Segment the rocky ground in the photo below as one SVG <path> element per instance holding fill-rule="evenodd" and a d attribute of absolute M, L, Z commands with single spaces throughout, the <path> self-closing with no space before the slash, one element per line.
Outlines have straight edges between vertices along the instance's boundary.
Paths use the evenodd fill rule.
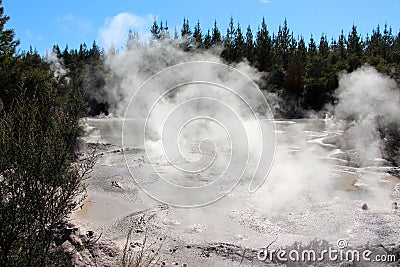
<path fill-rule="evenodd" d="M 288 251 L 292 249 L 302 250 L 314 248 L 317 252 L 330 247 L 336 248 L 336 244 L 330 240 L 317 240 L 318 229 L 314 236 L 301 232 L 307 230 L 312 222 L 310 215 L 305 212 L 292 214 L 288 217 L 278 216 L 274 220 L 262 217 L 252 204 L 241 200 L 241 195 L 233 195 L 211 207 L 194 210 L 184 210 L 171 207 L 153 200 L 136 187 L 124 165 L 123 152 L 121 148 L 108 144 L 88 144 L 95 147 L 100 157 L 90 178 L 86 180 L 88 196 L 83 205 L 60 230 L 55 243 L 67 253 L 75 266 L 122 266 L 123 255 L 129 255 L 143 266 L 266 266 L 280 263 L 289 266 L 298 266 L 312 264 L 311 262 L 281 261 L 275 258 L 268 258 L 264 261 L 260 260 L 259 250 L 268 246 L 268 252 L 284 248 Z M 373 238 L 368 240 L 384 240 L 376 243 L 362 245 L 358 244 L 354 247 L 361 251 L 368 248 L 375 254 L 395 255 L 394 262 L 400 263 L 400 247 L 390 242 L 390 237 L 399 233 L 398 214 L 397 225 L 390 222 L 392 214 L 382 216 L 370 213 L 368 205 L 363 208 L 360 202 L 357 218 L 361 224 L 355 234 Z M 318 262 L 323 266 L 377 266 L 376 262 L 352 262 L 341 258 L 333 261 L 325 260 Z M 145 163 L 143 154 L 139 151 L 134 151 L 138 168 Z M 354 185 L 355 181 L 347 177 L 341 185 L 346 191 Z M 321 208 L 321 216 L 329 216 L 333 211 L 329 209 L 325 211 Z M 377 225 L 370 228 L 361 225 L 368 225 L 363 220 Z M 282 224 L 280 220 L 292 220 L 292 223 Z M 377 234 L 378 224 L 382 224 L 382 229 Z M 232 203 L 235 199 L 240 199 L 235 207 Z M 384 230 L 387 225 L 394 228 Z M 388 262 L 380 265 L 387 266 Z M 311 220 L 302 222 L 307 218 Z"/>

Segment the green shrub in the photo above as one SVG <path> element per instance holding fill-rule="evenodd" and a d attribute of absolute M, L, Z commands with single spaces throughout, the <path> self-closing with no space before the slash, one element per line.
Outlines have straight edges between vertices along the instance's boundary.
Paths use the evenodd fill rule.
<path fill-rule="evenodd" d="M 63 78 L 55 79 L 48 66 L 38 55 L 29 54 L 12 60 L 11 68 L 7 70 L 0 68 L 0 77 L 8 77 L 3 82 L 4 95 L 8 98 L 0 112 L 0 266 L 44 266 L 51 265 L 53 252 L 51 246 L 57 226 L 62 223 L 81 201 L 85 191 L 81 181 L 93 165 L 93 158 L 79 161 L 76 152 L 76 144 L 81 131 L 79 124 L 79 119 L 85 112 L 86 108 L 84 104 L 82 95 L 73 82 Z"/>

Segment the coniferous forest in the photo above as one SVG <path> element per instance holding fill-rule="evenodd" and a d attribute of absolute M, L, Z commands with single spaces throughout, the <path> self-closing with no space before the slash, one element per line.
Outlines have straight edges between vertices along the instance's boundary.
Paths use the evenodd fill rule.
<path fill-rule="evenodd" d="M 390 25 L 378 26 L 367 36 L 361 36 L 357 31 L 357 25 L 352 25 L 349 31 L 342 31 L 339 36 L 313 36 L 308 40 L 291 31 L 285 19 L 277 32 L 273 32 L 269 29 L 265 18 L 261 19 L 260 27 L 255 31 L 249 26 L 242 29 L 241 25 L 232 18 L 226 30 L 220 29 L 216 20 L 212 29 L 202 29 L 199 20 L 192 28 L 188 19 L 184 17 L 182 26 L 180 30 L 175 29 L 171 32 L 166 22 L 154 20 L 150 30 L 152 36 L 150 43 L 144 43 L 132 28 L 127 34 L 126 47 L 121 49 L 133 49 L 137 42 L 146 45 L 151 45 L 158 41 L 171 40 L 171 45 L 175 45 L 188 52 L 199 50 L 203 51 L 218 47 L 222 58 L 229 64 L 246 61 L 263 73 L 262 81 L 259 85 L 261 89 L 276 93 L 284 100 L 283 111 L 283 117 L 302 117 L 306 110 L 320 111 L 325 105 L 335 101 L 333 93 L 338 86 L 338 74 L 343 71 L 351 72 L 365 64 L 373 66 L 379 71 L 392 77 L 400 83 L 400 33 L 393 33 Z M 77 74 L 85 74 L 88 70 L 107 71 L 103 64 L 105 54 L 111 51 L 105 51 L 94 42 L 90 47 L 82 43 L 78 49 L 61 48 L 56 44 L 53 50 L 71 72 Z M 105 81 L 96 78 L 87 83 L 86 94 L 86 99 L 90 107 L 89 115 L 96 115 L 100 112 L 108 112 L 108 103 L 99 103 L 90 93 L 101 91 Z M 30 50 L 29 54 L 35 53 Z"/>
<path fill-rule="evenodd" d="M 80 203 L 77 197 L 85 193 L 81 181 L 93 165 L 94 157 L 88 156 L 84 159 L 77 153 L 78 141 L 83 132 L 78 122 L 82 117 L 111 113 L 110 103 L 97 96 L 104 94 L 104 87 L 109 71 L 104 63 L 106 54 L 122 52 L 103 49 L 94 42 L 90 45 L 82 44 L 77 48 L 61 48 L 55 43 L 53 51 L 68 72 L 64 73 L 55 73 L 46 57 L 40 54 L 33 48 L 28 51 L 17 52 L 19 42 L 15 37 L 15 32 L 7 27 L 8 16 L 4 12 L 4 8 L 0 7 L 0 217 L 0 266 L 64 266 L 66 260 L 52 245 L 64 220 Z M 155 21 L 149 30 L 152 36 L 150 41 L 142 40 L 140 44 L 150 46 L 157 42 L 169 40 L 171 44 L 187 52 L 216 49 L 228 65 L 246 60 L 263 74 L 260 89 L 275 93 L 283 100 L 283 111 L 279 116 L 301 118 L 308 111 L 319 111 L 335 101 L 335 90 L 338 86 L 338 74 L 343 71 L 351 72 L 366 64 L 373 66 L 380 72 L 390 76 L 400 83 L 400 33 L 394 33 L 389 25 L 377 25 L 368 36 L 360 36 L 356 25 L 351 25 L 338 36 L 313 36 L 307 41 L 298 33 L 292 32 L 286 19 L 275 33 L 267 26 L 267 18 L 261 18 L 259 28 L 243 27 L 232 18 L 228 26 L 222 27 L 216 21 L 211 29 L 203 29 L 199 21 L 191 25 L 188 18 L 184 18 L 181 29 L 169 29 L 166 21 Z M 127 34 L 126 49 L 134 49 L 139 37 L 132 28 Z"/>

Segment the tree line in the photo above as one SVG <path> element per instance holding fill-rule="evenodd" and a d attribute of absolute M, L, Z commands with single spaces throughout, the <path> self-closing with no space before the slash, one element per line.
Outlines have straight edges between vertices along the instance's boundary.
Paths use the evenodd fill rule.
<path fill-rule="evenodd" d="M 189 24 L 189 20 L 185 17 L 180 32 L 175 28 L 171 35 L 167 22 L 154 20 L 150 29 L 151 37 L 150 42 L 140 41 L 140 36 L 131 29 L 127 34 L 126 49 L 133 49 L 137 46 L 149 45 L 166 40 L 188 52 L 211 49 L 215 47 L 221 48 L 220 57 L 229 64 L 240 62 L 245 60 L 260 71 L 263 75 L 260 85 L 261 89 L 277 93 L 284 101 L 284 111 L 282 115 L 288 117 L 302 117 L 305 110 L 314 110 L 318 111 L 324 108 L 326 104 L 335 102 L 334 92 L 338 85 L 338 73 L 345 71 L 351 72 L 365 64 L 369 64 L 375 67 L 379 71 L 388 75 L 400 83 L 400 33 L 394 34 L 390 26 L 385 24 L 383 29 L 378 25 L 372 32 L 364 38 L 357 32 L 357 26 L 353 25 L 348 33 L 342 32 L 337 38 L 329 37 L 323 34 L 317 39 L 312 34 L 309 40 L 305 40 L 302 36 L 296 36 L 290 29 L 286 19 L 278 28 L 277 33 L 271 32 L 264 17 L 255 33 L 249 25 L 244 31 L 239 23 L 235 23 L 232 17 L 224 35 L 215 20 L 212 29 L 203 31 L 198 20 L 193 29 Z M 97 72 L 106 72 L 104 65 L 105 51 L 95 44 L 89 48 L 83 43 L 78 49 L 69 50 L 67 46 L 62 52 L 56 44 L 53 49 L 58 57 L 62 59 L 66 67 L 76 73 L 87 73 L 88 68 Z M 102 87 L 105 81 L 101 78 L 91 76 L 86 78 L 86 98 L 91 108 L 89 114 L 94 115 L 100 112 L 108 113 L 108 104 L 103 97 Z M 113 47 L 108 53 L 117 53 Z"/>
<path fill-rule="evenodd" d="M 319 110 L 328 103 L 334 101 L 333 94 L 338 85 L 338 73 L 343 70 L 350 72 L 367 63 L 375 67 L 380 71 L 400 81 L 400 32 L 394 35 L 391 28 L 386 23 L 382 30 L 379 24 L 371 33 L 364 38 L 357 32 L 357 28 L 354 24 L 349 33 L 345 34 L 343 30 L 337 38 L 328 38 L 324 33 L 317 40 L 311 35 L 310 39 L 306 40 L 301 36 L 297 36 L 290 30 L 286 18 L 276 33 L 271 33 L 263 17 L 257 31 L 254 34 L 250 24 L 245 30 L 231 18 L 225 35 L 222 35 L 215 20 L 212 30 L 207 30 L 204 35 L 199 20 L 191 31 L 188 19 L 184 17 L 180 37 L 184 42 L 183 49 L 190 51 L 196 49 L 208 49 L 215 45 L 221 45 L 223 49 L 220 56 L 228 63 L 232 63 L 246 60 L 261 72 L 265 73 L 263 89 L 276 92 L 287 101 L 291 115 L 296 115 L 298 109 L 308 109 Z M 150 30 L 154 40 L 169 38 L 168 27 L 163 26 L 163 22 L 158 23 L 155 19 Z M 178 33 L 175 28 L 174 39 L 179 39 Z"/>

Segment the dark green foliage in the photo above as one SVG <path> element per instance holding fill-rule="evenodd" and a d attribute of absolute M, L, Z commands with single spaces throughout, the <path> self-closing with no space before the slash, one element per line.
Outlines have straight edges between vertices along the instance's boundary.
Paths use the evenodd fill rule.
<path fill-rule="evenodd" d="M 262 20 L 261 26 L 258 31 L 256 36 L 255 47 L 256 67 L 261 71 L 267 71 L 272 69 L 273 63 L 273 45 L 272 40 L 269 34 L 266 23 L 264 17 Z"/>
<path fill-rule="evenodd" d="M 245 48 L 244 46 L 245 52 L 244 50 L 245 56 L 250 63 L 254 64 L 255 58 L 255 54 L 254 39 L 251 27 L 250 28 L 250 24 L 247 28 L 246 32 L 245 43 Z"/>
<path fill-rule="evenodd" d="M 79 198 L 84 197 L 84 188 L 81 183 L 83 177 L 91 168 L 93 161 L 77 160 L 77 140 L 81 133 L 79 119 L 88 113 L 80 85 L 76 80 L 53 74 L 49 65 L 33 50 L 18 56 L 13 55 L 16 43 L 12 38 L 13 31 L 0 31 L 4 52 L 0 57 L 1 106 L 0 112 L 0 266 L 53 266 L 68 265 L 65 258 L 51 246 L 57 228 L 80 202 Z M 89 56 L 84 43 L 75 56 L 84 59 Z M 53 49 L 58 53 L 62 53 L 56 45 Z"/>
<path fill-rule="evenodd" d="M 246 49 L 244 37 L 239 23 L 238 23 L 234 38 L 234 44 L 235 50 L 234 57 L 234 61 L 239 62 L 245 57 L 246 53 Z"/>
<path fill-rule="evenodd" d="M 184 18 L 182 27 L 181 32 L 181 36 L 182 40 L 181 41 L 180 46 L 184 51 L 188 51 L 192 50 L 192 43 L 191 32 L 188 19 Z"/>
<path fill-rule="evenodd" d="M 200 21 L 195 27 L 191 40 L 195 40 L 196 46 L 207 49 L 213 46 L 222 45 L 221 57 L 229 63 L 239 62 L 246 58 L 248 62 L 264 73 L 263 89 L 271 88 L 283 98 L 289 100 L 285 109 L 294 113 L 285 115 L 290 116 L 296 114 L 301 116 L 301 110 L 312 109 L 317 111 L 334 102 L 334 92 L 338 85 L 338 73 L 345 71 L 351 72 L 366 63 L 373 65 L 380 71 L 400 81 L 400 33 L 394 36 L 390 27 L 386 25 L 382 34 L 379 27 L 364 41 L 357 31 L 357 27 L 353 25 L 350 32 L 345 36 L 343 30 L 336 41 L 333 37 L 330 41 L 327 36 L 323 34 L 317 43 L 312 34 L 307 46 L 302 37 L 296 39 L 290 30 L 286 18 L 276 34 L 270 34 L 264 17 L 256 34 L 254 36 L 250 26 L 248 26 L 244 35 L 239 23 L 236 28 L 231 17 L 225 36 L 222 37 L 215 20 L 213 27 L 203 36 L 200 29 Z M 185 17 L 183 28 L 189 37 L 191 30 Z M 187 51 L 191 50 L 183 48 Z"/>
<path fill-rule="evenodd" d="M 284 99 L 290 99 L 286 104 L 287 116 L 301 116 L 302 111 L 309 109 L 319 110 L 334 102 L 334 92 L 338 85 L 338 73 L 345 71 L 351 72 L 366 63 L 374 66 L 381 72 L 391 76 L 399 82 L 400 78 L 400 34 L 393 35 L 391 28 L 386 24 L 382 32 L 379 26 L 364 41 L 357 31 L 357 27 L 353 25 L 348 33 L 342 31 L 337 39 L 322 35 L 317 41 L 312 35 L 308 43 L 301 37 L 297 39 L 289 27 L 286 18 L 275 34 L 268 29 L 266 19 L 262 18 L 260 26 L 254 35 L 250 26 L 243 32 L 239 23 L 235 24 L 232 17 L 227 28 L 226 35 L 222 36 L 215 20 L 211 30 L 202 32 L 199 20 L 192 30 L 185 16 L 180 34 L 176 30 L 173 38 L 182 50 L 190 52 L 196 49 L 208 49 L 212 47 L 220 47 L 216 51 L 221 51 L 221 57 L 229 63 L 239 62 L 245 59 L 262 73 L 262 89 L 271 89 Z M 102 112 L 106 114 L 113 104 L 106 101 L 107 97 L 106 93 L 102 88 L 107 71 L 104 67 L 101 54 L 98 58 L 102 59 L 92 61 L 91 56 L 86 56 L 91 50 L 82 45 L 78 51 L 66 49 L 57 53 L 67 67 L 73 73 L 86 73 L 87 68 L 91 73 L 99 73 L 88 77 L 80 77 L 90 108 L 90 115 L 96 115 Z M 165 35 L 166 25 L 155 20 L 150 30 L 153 37 L 149 45 L 161 39 L 170 39 L 169 34 Z M 128 40 L 133 40 L 132 31 L 128 36 Z"/>
<path fill-rule="evenodd" d="M 107 94 L 104 88 L 106 81 L 105 81 L 108 71 L 104 63 L 103 55 L 95 41 L 89 50 L 85 44 L 81 45 L 79 50 L 70 49 L 69 51 L 67 46 L 64 51 L 60 54 L 58 46 L 54 47 L 53 51 L 62 62 L 66 69 L 68 69 L 67 77 L 76 83 L 76 88 L 83 88 L 82 93 L 89 106 L 88 115 L 93 116 L 98 115 L 102 113 L 108 116 L 110 105 L 107 101 Z M 138 43 L 138 36 L 131 33 L 133 39 L 128 39 L 127 44 L 133 49 Z"/>
<path fill-rule="evenodd" d="M 215 19 L 214 23 L 214 27 L 212 29 L 211 41 L 211 45 L 219 44 L 223 41 L 222 40 L 221 34 L 217 26 L 217 23 Z"/>
<path fill-rule="evenodd" d="M 210 34 L 210 30 L 208 30 L 206 35 L 205 35 L 203 44 L 204 48 L 208 49 L 209 48 L 212 46 L 212 38 Z"/>
<path fill-rule="evenodd" d="M 352 28 L 352 29 L 349 35 L 348 34 L 347 45 L 347 54 L 349 67 L 349 71 L 352 71 L 356 69 L 361 66 L 361 62 L 363 51 L 363 43 L 360 36 L 359 36 L 357 32 L 357 28 L 354 24 Z"/>
<path fill-rule="evenodd" d="M 227 33 L 223 43 L 224 45 L 224 49 L 221 54 L 221 57 L 228 61 L 228 62 L 232 62 L 235 61 L 235 57 L 236 49 L 234 41 L 235 39 L 236 30 L 234 27 L 234 25 L 233 18 L 231 17 L 229 25 L 227 29 Z"/>
<path fill-rule="evenodd" d="M 203 44 L 203 38 L 201 29 L 200 24 L 200 22 L 198 21 L 194 29 L 193 38 L 195 42 L 197 47 L 202 48 Z"/>
<path fill-rule="evenodd" d="M 0 193 L 1 204 L 0 209 L 0 266 L 44 266 L 51 263 L 50 254 L 50 247 L 54 232 L 59 224 L 66 218 L 79 202 L 76 197 L 82 194 L 84 189 L 80 183 L 87 169 L 83 168 L 79 165 L 74 165 L 77 139 L 81 133 L 78 120 L 87 113 L 82 94 L 74 81 L 54 77 L 47 63 L 42 60 L 38 54 L 28 53 L 17 58 L 10 58 L 8 64 L 10 68 L 7 75 L 1 70 L 2 78 L 6 77 L 4 83 L 4 107 L 1 112 L 0 125 Z"/>
<path fill-rule="evenodd" d="M 7 55 L 13 55 L 15 52 L 16 48 L 19 44 L 19 40 L 14 39 L 15 35 L 14 30 L 5 28 L 5 25 L 8 21 L 10 19 L 9 16 L 4 15 L 4 7 L 2 6 L 2 0 L 0 0 L 0 32 L 1 32 L 0 37 L 0 56 Z"/>
<path fill-rule="evenodd" d="M 275 59 L 276 67 L 279 68 L 287 69 L 287 68 L 289 64 L 289 52 L 290 46 L 293 40 L 294 40 L 292 35 L 289 30 L 287 23 L 287 21 L 285 18 L 283 26 L 279 26 L 278 33 L 276 38 L 274 41 Z"/>
<path fill-rule="evenodd" d="M 152 26 L 150 30 L 153 39 L 158 39 L 162 36 L 160 34 L 161 32 L 156 19 L 154 19 Z"/>
<path fill-rule="evenodd" d="M 170 37 L 168 25 L 168 23 L 169 22 L 165 21 L 165 25 L 164 26 L 163 21 L 161 21 L 160 24 L 160 38 L 163 39 L 169 39 Z"/>
<path fill-rule="evenodd" d="M 184 18 L 182 27 L 181 32 L 181 36 L 182 38 L 187 37 L 189 37 L 191 34 L 191 32 L 188 19 Z"/>

